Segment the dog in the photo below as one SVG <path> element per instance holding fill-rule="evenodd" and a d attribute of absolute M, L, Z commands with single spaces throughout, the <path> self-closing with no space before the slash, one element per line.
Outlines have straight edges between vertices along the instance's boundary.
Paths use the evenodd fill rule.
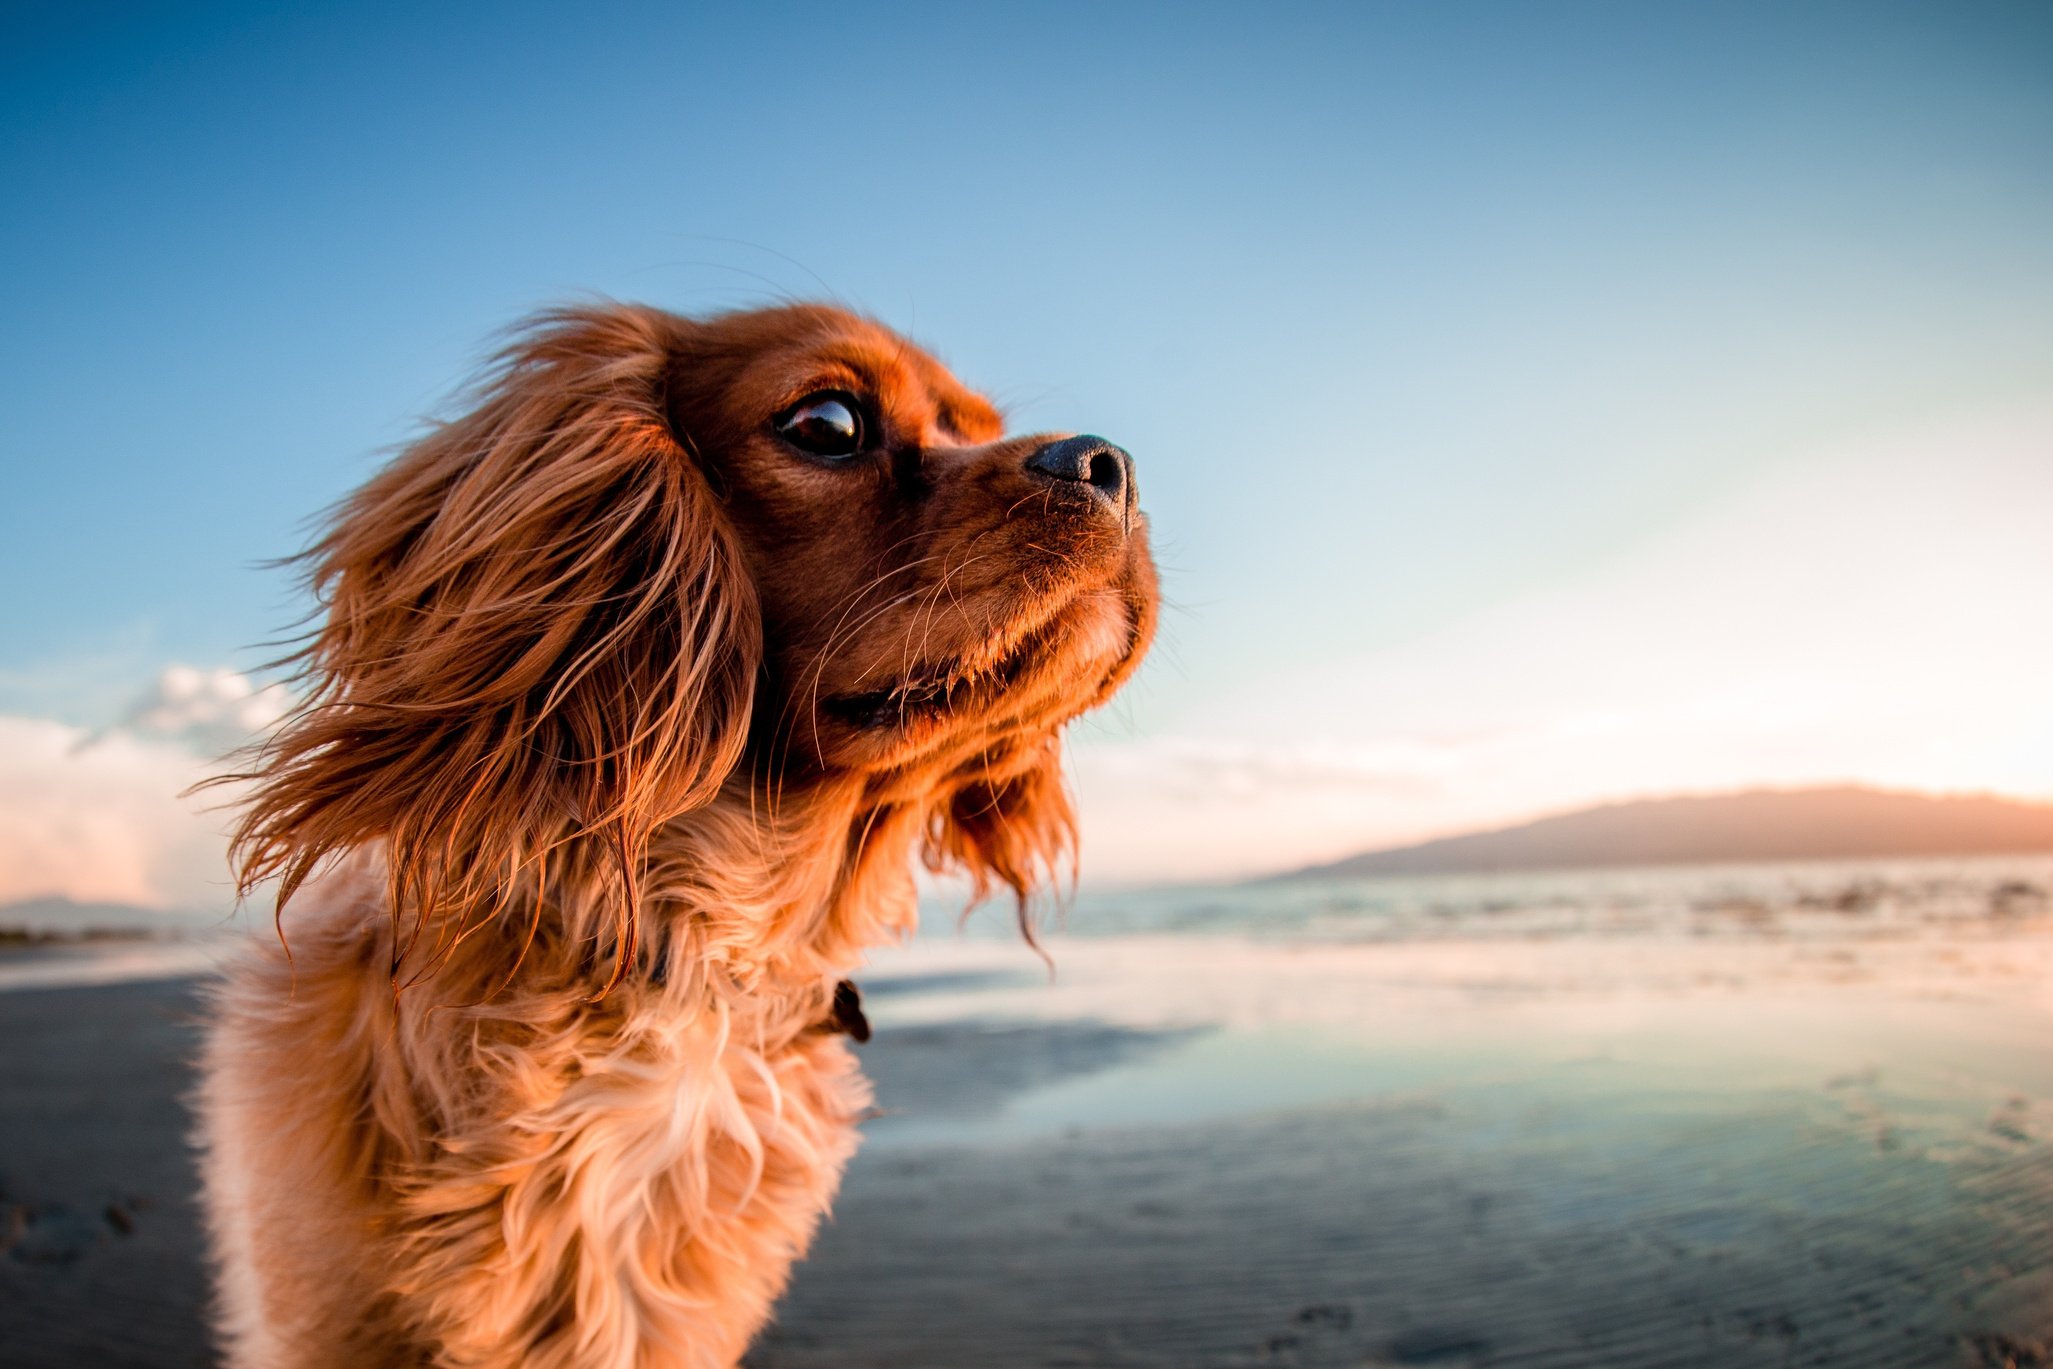
<path fill-rule="evenodd" d="M 232 851 L 243 894 L 276 882 L 278 937 L 255 938 L 212 997 L 196 1105 L 219 1334 L 231 1366 L 732 1367 L 764 1324 L 832 1199 L 872 1098 L 848 1041 L 864 1028 L 850 981 L 866 951 L 915 927 L 914 862 L 965 873 L 976 897 L 1009 890 L 1031 937 L 1027 897 L 1074 863 L 1077 825 L 1060 766 L 1064 724 L 1109 699 L 1142 660 L 1157 621 L 1157 582 L 1129 455 L 1093 435 L 1006 436 L 1002 416 L 928 354 L 877 323 L 833 307 L 795 305 L 695 319 L 614 304 L 550 311 L 527 324 L 473 391 L 466 416 L 432 429 L 333 511 L 302 563 L 321 610 L 298 655 L 302 704 L 235 777 L 246 786 Z"/>

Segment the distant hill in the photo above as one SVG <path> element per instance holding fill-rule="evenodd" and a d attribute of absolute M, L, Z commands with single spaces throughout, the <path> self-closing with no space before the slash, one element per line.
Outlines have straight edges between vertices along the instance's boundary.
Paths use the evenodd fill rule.
<path fill-rule="evenodd" d="M 1515 826 L 1356 855 L 1339 861 L 1272 876 L 1261 882 L 1377 875 L 1498 872 L 1616 866 L 1889 857 L 1953 856 L 2053 852 L 2053 807 L 1985 795 L 1936 796 L 1853 787 L 1837 787 L 1633 801 L 1594 807 Z"/>
<path fill-rule="evenodd" d="M 0 903 L 0 932 L 63 936 L 118 934 L 170 935 L 200 931 L 215 931 L 227 924 L 220 913 L 156 910 L 126 904 L 99 902 L 80 902 L 60 897 L 44 897 Z"/>

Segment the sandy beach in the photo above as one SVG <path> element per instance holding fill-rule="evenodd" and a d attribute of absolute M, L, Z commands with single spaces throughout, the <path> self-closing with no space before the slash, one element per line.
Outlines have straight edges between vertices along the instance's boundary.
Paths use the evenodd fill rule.
<path fill-rule="evenodd" d="M 755 1369 L 869 1366 L 1561 1366 L 2026 1366 L 2053 1363 L 2053 926 L 2042 916 L 1803 918 L 1774 909 L 1672 934 L 1563 934 L 1498 922 L 1394 939 L 1139 932 L 1053 940 L 1056 975 L 1004 938 L 935 938 L 879 955 L 864 985 L 876 1037 L 863 1050 L 885 1113 L 870 1124 L 835 1215 L 749 1363 Z M 184 1113 L 194 979 L 0 992 L 0 1244 L 0 1361 L 12 1366 L 208 1364 Z"/>

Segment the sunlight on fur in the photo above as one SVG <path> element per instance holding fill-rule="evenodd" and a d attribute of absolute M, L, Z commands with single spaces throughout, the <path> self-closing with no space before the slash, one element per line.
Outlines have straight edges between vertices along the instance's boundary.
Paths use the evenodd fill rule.
<path fill-rule="evenodd" d="M 299 655 L 303 703 L 240 776 L 251 788 L 234 846 L 244 892 L 277 880 L 279 941 L 251 947 L 215 996 L 199 1103 L 219 1331 L 233 1366 L 733 1366 L 764 1322 L 835 1192 L 871 1097 L 837 1015 L 836 990 L 872 947 L 914 926 L 913 860 L 1025 900 L 1075 855 L 1075 819 L 1059 766 L 1062 726 L 1108 698 L 1136 669 L 1155 628 L 1156 584 L 1130 458 L 1101 438 L 1005 434 L 1001 416 L 925 353 L 874 323 L 828 307 L 797 306 L 697 320 L 617 305 L 546 313 L 519 335 L 456 421 L 434 428 L 336 510 L 303 562 L 324 613 Z"/>

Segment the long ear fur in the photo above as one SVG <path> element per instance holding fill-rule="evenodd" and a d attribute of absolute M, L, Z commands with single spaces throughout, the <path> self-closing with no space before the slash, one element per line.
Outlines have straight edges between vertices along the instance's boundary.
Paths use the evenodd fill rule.
<path fill-rule="evenodd" d="M 517 887 L 534 894 L 583 880 L 591 897 L 560 900 L 566 915 L 608 909 L 619 937 L 615 975 L 633 952 L 635 875 L 651 832 L 666 819 L 709 800 L 740 757 L 761 648 L 753 583 L 703 477 L 664 421 L 664 373 L 685 324 L 651 310 L 610 307 L 550 312 L 533 321 L 487 375 L 472 413 L 425 436 L 335 511 L 323 537 L 303 555 L 327 618 L 298 655 L 308 700 L 263 752 L 232 849 L 243 891 L 276 876 L 280 907 L 325 859 L 374 840 L 384 841 L 395 918 L 405 912 L 414 928 L 394 945 L 410 949 L 427 927 L 440 945 L 503 909 Z M 597 936 L 604 927 L 571 925 L 572 936 Z"/>
<path fill-rule="evenodd" d="M 972 902 L 980 902 L 1002 885 L 1013 893 L 1022 932 L 1033 941 L 1030 901 L 1037 888 L 1059 883 L 1064 873 L 1074 874 L 1078 822 L 1062 771 L 1059 736 L 1047 736 L 1013 758 L 992 765 L 951 792 L 930 812 L 922 848 L 923 864 L 936 874 L 958 869 L 972 880 Z"/>

